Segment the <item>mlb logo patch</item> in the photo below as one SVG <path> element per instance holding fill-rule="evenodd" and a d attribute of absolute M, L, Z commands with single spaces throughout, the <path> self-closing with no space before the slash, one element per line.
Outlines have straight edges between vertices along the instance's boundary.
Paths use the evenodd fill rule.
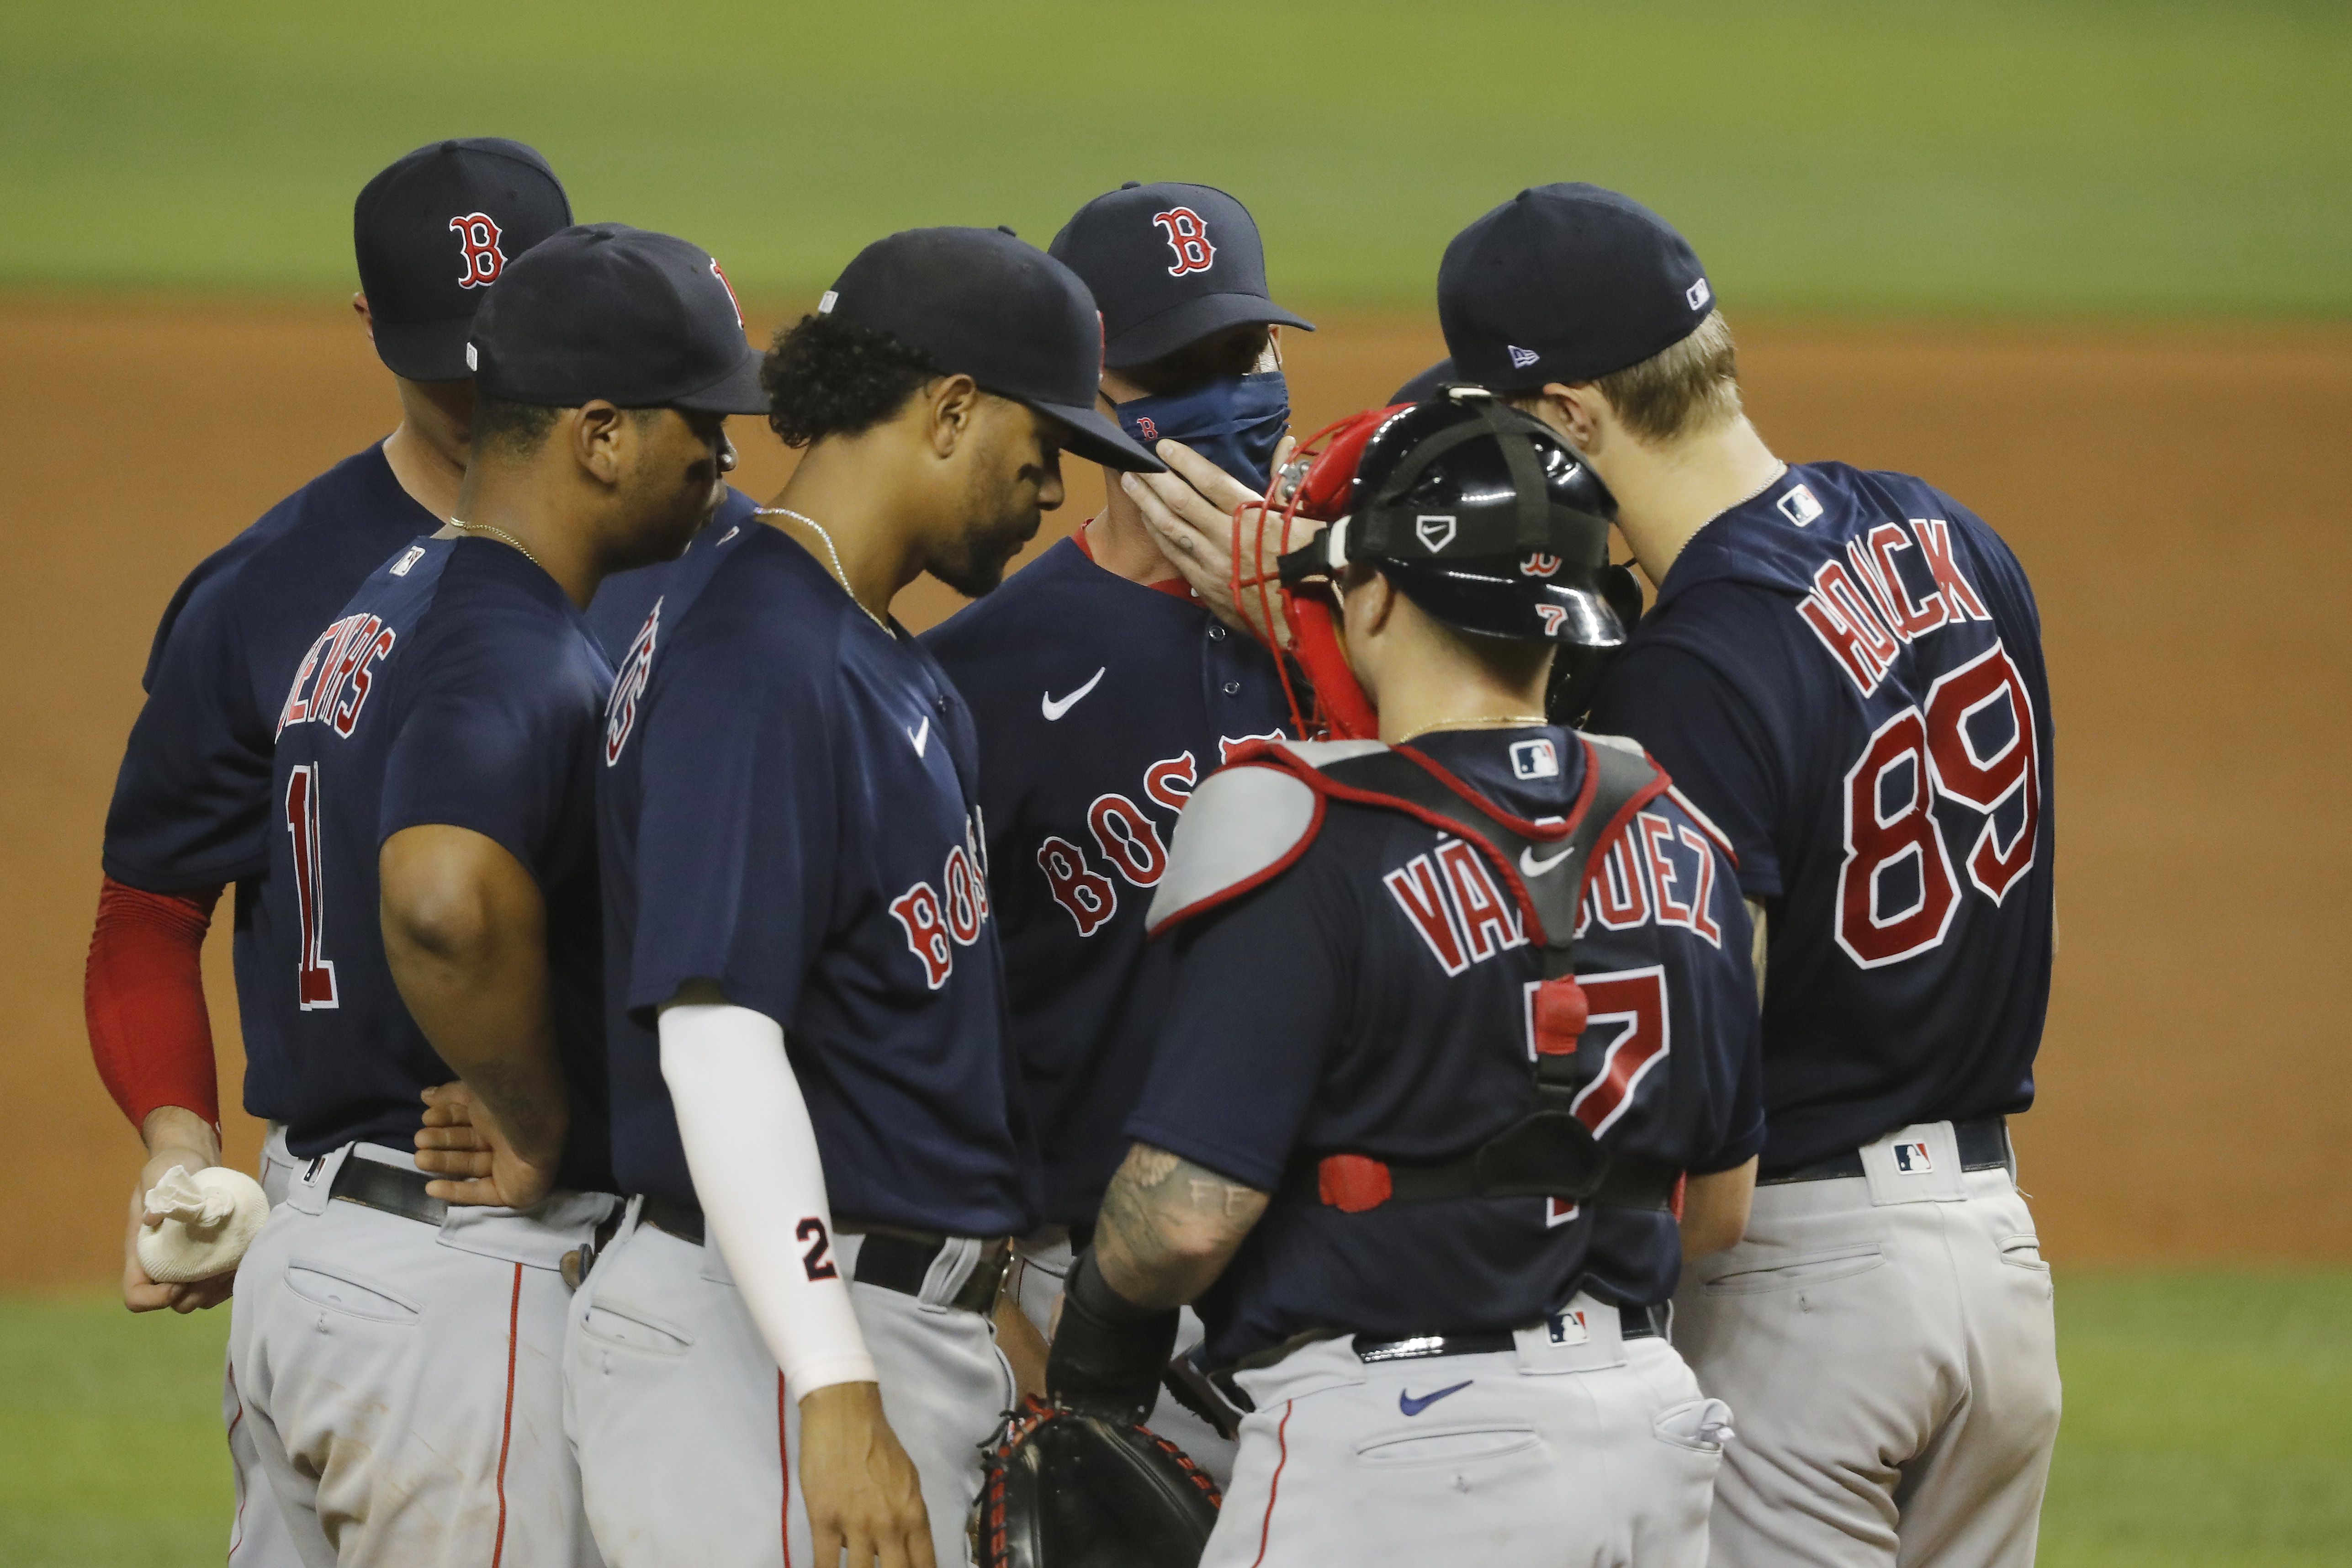
<path fill-rule="evenodd" d="M 391 574 L 404 577 L 425 552 L 421 546 L 412 546 L 390 569 Z"/>
<path fill-rule="evenodd" d="M 1702 277 L 1686 290 L 1686 302 L 1693 310 L 1703 310 L 1711 300 L 1711 289 L 1706 279 Z"/>
<path fill-rule="evenodd" d="M 1507 353 L 1512 367 L 1516 369 L 1523 369 L 1535 363 L 1540 356 L 1538 352 L 1516 345 L 1507 344 Z"/>
<path fill-rule="evenodd" d="M 1557 1344 L 1580 1344 L 1588 1342 L 1590 1334 L 1585 1313 L 1578 1310 L 1564 1310 L 1551 1315 L 1547 1320 L 1550 1342 Z"/>
<path fill-rule="evenodd" d="M 1523 781 L 1558 776 L 1559 772 L 1556 750 L 1551 740 L 1539 738 L 1513 743 L 1509 749 L 1515 776 Z"/>
<path fill-rule="evenodd" d="M 1892 1148 L 1898 1173 L 1907 1175 L 1932 1173 L 1933 1163 L 1927 1144 L 1923 1142 L 1896 1142 Z"/>
<path fill-rule="evenodd" d="M 1794 485 L 1777 501 L 1777 506 L 1790 521 L 1800 527 L 1805 527 L 1823 515 L 1825 510 L 1804 484 Z"/>

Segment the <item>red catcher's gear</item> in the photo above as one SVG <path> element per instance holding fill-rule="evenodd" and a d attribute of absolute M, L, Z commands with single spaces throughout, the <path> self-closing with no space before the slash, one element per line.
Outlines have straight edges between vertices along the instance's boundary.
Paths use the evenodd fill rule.
<path fill-rule="evenodd" d="M 221 887 L 167 896 L 133 888 L 109 878 L 103 879 L 84 978 L 86 1022 L 98 1074 L 119 1107 L 138 1129 L 153 1110 L 167 1106 L 185 1108 L 217 1126 L 219 1107 L 213 1039 L 201 976 L 201 951 Z"/>
<path fill-rule="evenodd" d="M 1269 519 L 1280 519 L 1279 542 L 1287 542 L 1289 522 L 1299 514 L 1324 522 L 1336 521 L 1345 507 L 1358 463 L 1370 437 L 1388 418 L 1408 404 L 1361 412 L 1326 426 L 1303 442 L 1276 484 L 1304 467 L 1284 506 L 1243 504 L 1233 514 L 1230 585 L 1237 610 L 1254 590 L 1259 612 L 1252 632 L 1273 651 L 1297 734 L 1306 739 L 1374 739 L 1379 735 L 1378 715 L 1353 675 L 1339 639 L 1333 601 L 1322 595 L 1302 595 L 1282 585 L 1276 574 L 1262 571 L 1244 575 L 1243 562 L 1261 563 Z M 1288 647 L 1276 646 L 1272 637 L 1272 600 L 1278 592 L 1292 637 Z M 1304 705 L 1288 672 L 1294 659 L 1310 689 Z M 1255 515 L 1253 535 L 1244 545 L 1244 515 Z M 1318 454 L 1313 449 L 1328 437 L 1329 445 Z"/>

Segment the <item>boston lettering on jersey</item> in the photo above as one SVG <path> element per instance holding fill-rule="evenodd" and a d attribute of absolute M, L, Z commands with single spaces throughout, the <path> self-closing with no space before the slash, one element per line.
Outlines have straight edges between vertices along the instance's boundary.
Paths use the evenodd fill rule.
<path fill-rule="evenodd" d="M 1770 981 L 1766 1003 L 1770 1136 L 1763 1164 L 1768 1174 L 1847 1151 L 1909 1121 L 1969 1119 L 2027 1107 L 2049 981 L 2052 738 L 2037 615 L 2021 568 L 1996 534 L 1958 505 L 1915 479 L 1826 464 L 1795 468 L 1760 496 L 1711 521 L 1686 547 L 1598 700 L 1594 723 L 1640 739 L 1730 837 L 1745 891 L 1771 908 Z"/>
<path fill-rule="evenodd" d="M 601 967 L 593 833 L 593 750 L 610 671 L 582 616 L 548 575 L 510 547 L 490 542 L 426 540 L 406 548 L 362 584 L 346 609 L 317 635 L 281 696 L 274 764 L 279 827 L 252 924 L 262 982 L 254 988 L 270 1012 L 289 1149 L 307 1157 L 357 1139 L 405 1147 L 422 1120 L 418 1093 L 452 1077 L 402 1003 L 385 958 L 380 920 L 379 851 L 383 841 L 409 826 L 446 824 L 493 839 L 529 870 L 544 892 L 556 1041 L 572 1094 L 572 1121 L 562 1180 L 575 1188 L 605 1185 Z"/>
<path fill-rule="evenodd" d="M 1093 563 L 1076 539 L 1061 542 L 923 639 L 971 705 L 980 741 L 981 801 L 997 919 L 1003 926 L 1012 1038 L 1045 1161 L 1046 1219 L 1087 1225 L 1128 1143 L 1121 1128 L 1140 1090 L 1159 1019 L 1166 1009 L 1173 969 L 1166 952 L 1145 942 L 1145 910 L 1168 865 L 1170 836 L 1192 790 L 1245 741 L 1279 737 L 1287 711 L 1271 659 L 1249 639 L 1230 630 L 1179 585 L 1140 586 Z"/>
<path fill-rule="evenodd" d="M 1034 1160 L 1002 1031 L 1003 999 L 970 717 L 940 668 L 916 642 L 879 629 L 796 542 L 756 522 L 690 571 L 673 574 L 635 636 L 605 710 L 600 748 L 615 1173 L 625 1190 L 696 1200 L 661 1068 L 656 1013 L 690 980 L 715 981 L 730 1002 L 767 1014 L 781 1025 L 809 1108 L 834 1212 L 844 1219 L 975 1237 L 1023 1232 L 1034 1222 Z"/>
<path fill-rule="evenodd" d="M 1429 1164 L 1472 1150 L 1528 1108 L 1542 960 L 1521 911 L 1484 853 L 1400 813 L 1332 800 L 1312 845 L 1277 877 L 1163 936 L 1179 973 L 1149 1083 L 1126 1132 L 1264 1191 L 1275 1191 L 1300 1158 L 1346 1150 L 1402 1164 Z M 1610 1148 L 1678 1168 L 1714 1171 L 1743 1163 L 1762 1143 L 1760 1067 L 1746 921 L 1727 857 L 1699 819 L 1667 794 L 1598 847 L 1573 957 L 1588 1005 L 1585 1046 L 1603 1050 L 1603 1065 L 1571 1110 Z M 1287 1200 L 1273 1205 L 1202 1306 L 1213 1362 L 1230 1362 L 1312 1329 L 1335 1327 L 1382 1336 L 1517 1328 L 1555 1310 L 1580 1288 L 1627 1305 L 1664 1300 L 1678 1277 L 1679 1244 L 1668 1214 L 1590 1208 L 1538 1197 L 1388 1203 L 1359 1212 Z M 1562 765 L 1531 774 L 1513 766 L 1514 731 L 1433 733 L 1419 748 L 1505 811 L 1535 821 L 1560 819 L 1583 786 L 1584 747 L 1565 730 L 1544 735 Z M 1690 918 L 1660 920 L 1654 868 L 1627 850 L 1622 872 L 1642 889 L 1644 916 L 1605 926 L 1595 919 L 1598 869 L 1639 837 L 1639 816 L 1651 816 Z"/>

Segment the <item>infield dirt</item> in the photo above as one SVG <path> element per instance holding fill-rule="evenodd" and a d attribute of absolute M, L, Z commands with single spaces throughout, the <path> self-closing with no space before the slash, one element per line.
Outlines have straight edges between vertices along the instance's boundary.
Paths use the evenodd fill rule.
<path fill-rule="evenodd" d="M 2041 599 L 2057 713 L 2061 947 L 2037 1110 L 2016 1123 L 2022 1171 L 2054 1259 L 2352 1258 L 2352 1184 L 2341 1176 L 2352 1129 L 2352 826 L 2338 807 L 2352 753 L 2352 541 L 2338 513 L 2352 487 L 2352 332 L 2340 328 L 2168 329 L 2142 333 L 1748 326 L 1740 342 L 1749 409 L 1779 452 L 1920 472 L 1988 518 L 2019 550 Z M 0 795 L 0 1102 L 11 1119 L 10 1199 L 0 1289 L 103 1287 L 115 1274 L 136 1142 L 95 1079 L 82 1030 L 80 985 L 104 813 L 155 621 L 184 573 L 294 486 L 391 428 L 392 388 L 349 315 L 335 307 L 0 300 L 0 508 L 9 551 L 0 586 L 0 721 L 9 741 Z M 1289 342 L 1299 430 L 1374 401 L 1443 352 L 1431 327 L 1379 319 L 1332 320 Z M 205 967 L 230 1102 L 238 1058 L 224 904 Z M 789 470 L 789 457 L 755 421 L 737 420 L 744 488 L 764 499 Z M 1101 490 L 1093 468 L 1071 464 L 1071 498 L 1034 549 L 1090 514 Z M 929 581 L 900 599 L 902 619 L 929 626 L 958 602 Z M 228 1147 L 249 1166 L 258 1129 L 232 1114 Z"/>

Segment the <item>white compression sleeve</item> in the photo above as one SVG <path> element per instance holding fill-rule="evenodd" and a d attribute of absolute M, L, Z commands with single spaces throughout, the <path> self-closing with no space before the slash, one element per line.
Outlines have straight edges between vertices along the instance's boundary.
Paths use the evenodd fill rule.
<path fill-rule="evenodd" d="M 680 1004 L 663 1008 L 658 1020 L 662 1074 L 672 1097 L 684 1150 L 708 1226 L 793 1398 L 834 1384 L 877 1380 L 831 1247 L 831 1216 L 812 1123 L 778 1024 L 763 1014 L 734 1005 Z M 812 1243 L 824 1246 L 814 1257 L 831 1272 L 812 1279 Z"/>

